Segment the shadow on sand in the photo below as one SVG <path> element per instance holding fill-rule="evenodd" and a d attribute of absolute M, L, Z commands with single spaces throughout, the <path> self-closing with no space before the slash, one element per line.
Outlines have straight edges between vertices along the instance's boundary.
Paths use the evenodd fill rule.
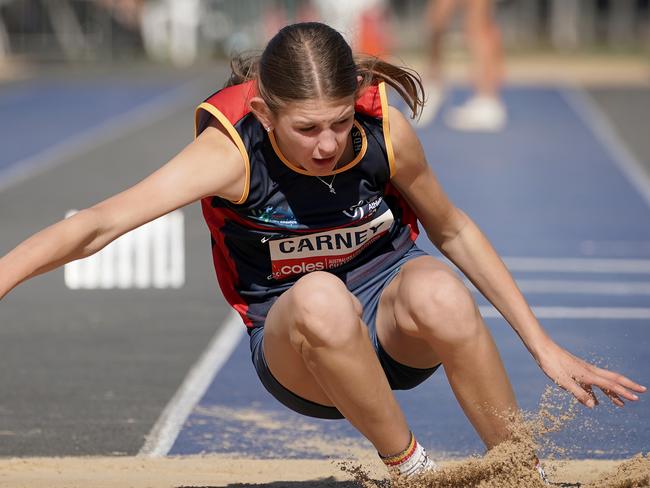
<path fill-rule="evenodd" d="M 241 483 L 215 486 L 180 486 L 176 488 L 359 488 L 359 484 L 352 481 L 339 481 L 332 477 L 311 481 L 279 481 L 268 483 L 255 484 L 249 483 Z"/>

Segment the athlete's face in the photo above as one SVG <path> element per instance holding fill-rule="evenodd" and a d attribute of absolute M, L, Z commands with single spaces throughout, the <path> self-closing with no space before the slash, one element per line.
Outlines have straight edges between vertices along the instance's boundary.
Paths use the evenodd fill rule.
<path fill-rule="evenodd" d="M 325 175 L 329 173 L 337 166 L 348 147 L 349 137 L 354 118 L 354 96 L 333 100 L 325 100 L 321 99 L 291 103 L 281 108 L 277 113 L 272 116 L 272 127 L 279 147 L 284 156 L 292 163 L 316 175 Z"/>

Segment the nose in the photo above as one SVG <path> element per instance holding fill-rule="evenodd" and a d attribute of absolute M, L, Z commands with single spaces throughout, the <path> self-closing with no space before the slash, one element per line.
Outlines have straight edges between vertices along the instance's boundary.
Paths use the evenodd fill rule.
<path fill-rule="evenodd" d="M 321 132 L 320 136 L 318 140 L 317 148 L 315 157 L 322 158 L 326 158 L 334 156 L 336 152 L 337 147 L 335 135 L 333 131 L 329 130 L 324 130 L 326 131 Z"/>

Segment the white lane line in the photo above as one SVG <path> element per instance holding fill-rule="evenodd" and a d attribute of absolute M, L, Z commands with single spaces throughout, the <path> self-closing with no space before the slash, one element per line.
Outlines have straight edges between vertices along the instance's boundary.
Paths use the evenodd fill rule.
<path fill-rule="evenodd" d="M 196 405 L 201 399 L 215 376 L 229 358 L 245 333 L 245 328 L 238 314 L 233 311 L 213 338 L 207 348 L 188 374 L 174 396 L 167 405 L 149 434 L 138 456 L 157 457 L 165 456 L 172 447 L 183 425 Z"/>
<path fill-rule="evenodd" d="M 606 117 L 588 93 L 579 87 L 575 86 L 571 88 L 565 87 L 559 90 L 569 105 L 581 119 L 584 124 L 593 132 L 597 139 L 600 139 L 611 158 L 627 178 L 631 185 L 636 188 L 650 207 L 650 176 L 643 166 L 627 147 Z"/>
<path fill-rule="evenodd" d="M 536 317 L 540 319 L 589 319 L 591 320 L 600 319 L 650 320 L 650 308 L 616 307 L 566 307 L 544 306 L 533 306 L 532 309 Z M 479 309 L 482 316 L 486 318 L 501 318 L 501 314 L 492 306 L 480 306 Z"/>
<path fill-rule="evenodd" d="M 545 258 L 523 257 L 504 257 L 503 259 L 510 271 L 517 272 L 549 272 L 572 273 L 610 273 L 633 274 L 650 274 L 650 260 L 644 259 L 614 259 L 580 258 Z"/>
<path fill-rule="evenodd" d="M 558 280 L 540 280 L 517 279 L 516 282 L 521 291 L 527 294 L 582 294 L 599 295 L 622 296 L 650 295 L 650 282 L 618 282 L 606 281 L 602 282 L 586 281 Z M 474 291 L 478 290 L 466 279 L 465 284 Z"/>
<path fill-rule="evenodd" d="M 170 115 L 184 106 L 196 101 L 200 88 L 199 82 L 187 82 L 182 85 L 167 91 L 150 100 L 114 117 L 108 119 L 97 126 L 92 127 L 43 150 L 35 155 L 13 162 L 6 169 L 0 169 L 0 192 L 67 161 L 72 158 L 103 144 L 114 141 L 134 131 L 148 126 Z"/>

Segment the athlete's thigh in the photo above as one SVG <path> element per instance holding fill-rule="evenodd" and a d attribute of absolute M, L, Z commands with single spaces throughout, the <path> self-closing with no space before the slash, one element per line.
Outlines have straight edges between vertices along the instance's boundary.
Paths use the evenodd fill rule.
<path fill-rule="evenodd" d="M 395 318 L 395 306 L 398 300 L 404 299 L 400 295 L 407 293 L 412 286 L 417 286 L 414 280 L 421 279 L 422 274 L 430 271 L 432 275 L 437 271 L 451 272 L 444 264 L 430 256 L 421 256 L 411 260 L 402 266 L 401 270 L 383 291 L 379 302 L 376 321 L 377 333 L 378 338 L 385 351 L 395 360 L 407 366 L 418 368 L 430 368 L 437 365 L 441 362 L 429 344 L 425 341 L 416 336 L 414 332 L 399 326 Z"/>
<path fill-rule="evenodd" d="M 295 329 L 294 325 L 296 320 L 293 289 L 289 289 L 281 295 L 271 308 L 267 316 L 264 327 L 263 349 L 267 364 L 272 374 L 279 383 L 293 393 L 303 398 L 322 405 L 332 406 L 332 403 L 307 368 L 302 357 L 292 344 L 292 333 Z"/>

